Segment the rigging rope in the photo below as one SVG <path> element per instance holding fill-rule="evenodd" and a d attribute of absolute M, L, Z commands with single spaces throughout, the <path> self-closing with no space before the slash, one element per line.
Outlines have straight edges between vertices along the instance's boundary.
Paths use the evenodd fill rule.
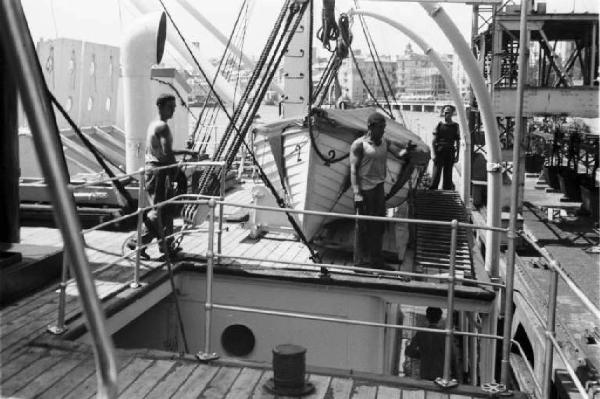
<path fill-rule="evenodd" d="M 222 56 L 217 67 L 212 83 L 214 85 L 220 72 L 229 49 L 245 5 L 247 5 L 247 0 L 244 0 L 241 6 L 236 19 Z M 211 92 L 206 97 L 200 114 L 197 120 L 193 131 L 189 140 L 193 145 L 198 128 L 199 128 L 204 115 L 204 112 L 207 106 L 208 102 L 211 97 Z M 206 142 L 206 132 L 203 137 L 203 141 Z M 211 118 L 216 114 L 213 111 Z"/>
<path fill-rule="evenodd" d="M 350 54 L 362 83 L 365 88 L 370 96 L 374 101 L 377 107 L 378 107 L 389 117 L 393 120 L 393 115 L 381 105 L 372 92 L 365 80 L 353 50 L 351 46 L 347 43 L 346 43 L 348 47 Z"/>
<path fill-rule="evenodd" d="M 113 185 L 125 200 L 127 204 L 126 212 L 135 210 L 135 204 L 133 199 L 129 193 L 118 179 L 114 179 L 116 176 L 103 159 L 104 155 L 88 140 L 70 116 L 46 86 L 46 91 L 49 96 L 51 101 L 56 107 L 77 135 L 90 151 L 100 165 L 111 179 Z"/>
<path fill-rule="evenodd" d="M 389 81 L 385 72 L 382 62 L 376 49 L 371 35 L 369 31 L 363 16 L 359 14 L 359 19 L 363 33 L 365 37 L 370 54 L 373 61 L 376 73 L 386 102 L 392 119 L 395 119 L 392 112 L 392 108 L 388 96 L 382 77 L 382 73 L 389 86 Z M 358 7 L 358 0 L 354 0 L 357 9 Z M 390 84 L 390 91 L 394 92 L 393 91 Z"/>
<path fill-rule="evenodd" d="M 285 203 L 269 180 L 252 151 L 244 139 L 248 126 L 241 130 L 234 125 L 234 120 L 227 110 L 222 100 L 209 80 L 204 70 L 201 68 L 190 47 L 165 5 L 163 0 L 159 0 L 167 16 L 174 27 L 178 35 L 183 42 L 199 70 L 208 84 L 211 91 L 214 95 L 230 123 L 228 130 L 233 130 L 240 139 L 239 142 L 244 145 L 252 159 L 262 180 L 272 193 L 280 207 L 285 207 Z M 278 19 L 279 23 L 276 23 L 265 48 L 266 50 L 273 41 L 288 8 L 292 11 L 291 15 L 298 15 L 297 19 L 294 24 L 293 29 L 284 30 L 284 34 L 288 32 L 288 38 L 279 58 L 271 74 L 271 80 L 274 75 L 281 59 L 290 41 L 300 22 L 301 17 L 306 9 L 306 3 L 298 4 L 294 2 L 291 6 L 290 3 L 291 0 L 287 0 Z M 311 254 L 311 259 L 316 263 L 320 262 L 319 255 L 313 250 L 305 236 L 293 217 L 289 212 L 285 212 L 289 221 L 303 243 L 309 250 Z M 267 55 L 267 51 L 264 51 L 253 73 L 254 80 L 256 80 L 261 69 L 264 64 Z M 239 119 L 239 110 L 244 107 L 240 106 L 236 110 Z M 247 99 L 242 99 L 239 104 L 244 104 Z M 259 100 L 259 106 L 261 98 L 254 98 Z M 204 177 L 210 173 L 204 173 Z"/>
<path fill-rule="evenodd" d="M 189 115 L 191 115 L 194 120 L 197 120 L 196 116 L 195 116 L 179 91 L 172 83 L 161 79 L 156 78 L 152 78 L 150 79 L 157 82 L 160 84 L 168 86 L 176 95 L 180 101 L 181 105 L 186 109 Z"/>
<path fill-rule="evenodd" d="M 335 18 L 335 0 L 323 0 L 322 20 L 322 24 L 321 28 L 317 31 L 317 37 L 322 43 L 324 48 L 331 52 L 335 50 L 331 50 L 331 46 L 330 41 L 336 41 L 339 35 L 339 29 L 336 23 Z"/>

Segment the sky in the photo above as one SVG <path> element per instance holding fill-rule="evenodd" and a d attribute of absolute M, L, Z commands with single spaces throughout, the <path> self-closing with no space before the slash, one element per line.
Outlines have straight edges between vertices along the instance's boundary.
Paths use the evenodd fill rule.
<path fill-rule="evenodd" d="M 22 0 L 23 5 L 32 35 L 35 41 L 39 39 L 68 38 L 77 39 L 118 46 L 123 32 L 139 14 L 129 0 Z M 357 0 L 359 8 L 379 13 L 398 21 L 418 34 L 439 53 L 452 53 L 451 46 L 438 27 L 419 4 L 394 1 L 375 1 Z M 284 0 L 248 0 L 252 3 L 246 36 L 245 51 L 250 55 L 259 55 Z M 189 41 L 199 42 L 202 53 L 208 58 L 219 57 L 224 48 L 213 36 L 182 9 L 175 0 L 164 0 L 175 21 Z M 225 35 L 229 35 L 243 0 L 188 0 Z M 402 54 L 408 41 L 400 32 L 376 20 L 366 19 L 379 55 L 391 55 Z M 598 12 L 598 0 L 547 0 L 547 12 L 560 12 L 581 11 Z M 470 35 L 472 9 L 469 5 L 447 3 L 442 5 L 467 39 Z M 353 29 L 355 39 L 354 48 L 367 49 L 360 25 L 356 20 Z M 354 7 L 354 0 L 336 0 L 336 16 Z M 319 22 L 322 0 L 315 0 L 315 21 Z M 142 0 L 157 10 L 163 9 L 158 0 Z M 320 51 L 319 55 L 325 55 L 324 51 Z"/>

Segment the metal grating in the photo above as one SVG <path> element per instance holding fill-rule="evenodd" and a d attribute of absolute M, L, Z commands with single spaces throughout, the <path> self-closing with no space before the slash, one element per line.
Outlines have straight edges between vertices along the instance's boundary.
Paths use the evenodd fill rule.
<path fill-rule="evenodd" d="M 447 273 L 449 269 L 451 242 L 451 228 L 443 226 L 423 225 L 417 225 L 416 232 L 415 270 L 427 274 L 440 274 Z M 464 205 L 457 192 L 444 190 L 420 190 L 415 192 L 414 203 L 414 219 L 449 221 L 456 219 L 460 222 L 469 222 L 469 218 Z M 457 237 L 456 272 L 458 276 L 463 275 L 468 278 L 474 276 L 471 253 L 468 238 L 468 231 L 464 228 L 459 228 Z"/>

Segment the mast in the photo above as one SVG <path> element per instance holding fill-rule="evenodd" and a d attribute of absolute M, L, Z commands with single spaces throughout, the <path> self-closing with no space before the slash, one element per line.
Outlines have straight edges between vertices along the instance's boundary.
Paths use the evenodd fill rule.
<path fill-rule="evenodd" d="M 289 45 L 284 58 L 283 67 L 284 92 L 281 103 L 282 107 L 282 113 L 281 117 L 287 117 L 306 114 L 309 98 L 308 85 L 310 63 L 309 65 L 309 52 L 313 50 L 309 48 L 310 32 L 310 19 L 312 4 L 309 4 L 307 12 L 305 12 L 299 25 Z M 305 3 L 313 0 L 295 0 L 300 3 Z"/>

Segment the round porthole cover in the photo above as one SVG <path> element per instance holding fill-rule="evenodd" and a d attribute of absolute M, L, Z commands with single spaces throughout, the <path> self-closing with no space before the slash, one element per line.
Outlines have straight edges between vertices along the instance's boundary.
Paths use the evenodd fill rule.
<path fill-rule="evenodd" d="M 239 324 L 234 324 L 225 328 L 221 336 L 221 344 L 224 349 L 229 355 L 238 356 L 246 356 L 251 353 L 255 346 L 255 337 L 252 331 L 247 326 Z"/>

